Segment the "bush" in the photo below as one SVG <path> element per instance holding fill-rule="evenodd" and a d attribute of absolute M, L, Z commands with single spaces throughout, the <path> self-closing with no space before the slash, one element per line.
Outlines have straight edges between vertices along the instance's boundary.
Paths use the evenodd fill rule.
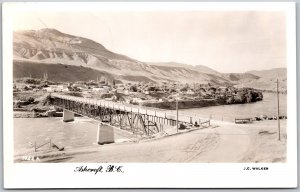
<path fill-rule="evenodd" d="M 40 84 L 41 80 L 32 78 L 25 78 L 23 81 L 24 83 L 29 84 Z"/>
<path fill-rule="evenodd" d="M 134 85 L 133 84 L 130 88 L 130 91 L 135 92 L 137 92 L 137 87 Z"/>
<path fill-rule="evenodd" d="M 32 103 L 36 100 L 32 97 L 30 97 L 26 99 L 28 101 L 26 102 Z"/>
<path fill-rule="evenodd" d="M 234 96 L 234 103 L 240 104 L 245 102 L 243 102 L 244 99 L 242 94 L 238 94 Z"/>
<path fill-rule="evenodd" d="M 226 104 L 233 104 L 234 102 L 234 101 L 233 97 L 228 97 L 226 100 Z"/>

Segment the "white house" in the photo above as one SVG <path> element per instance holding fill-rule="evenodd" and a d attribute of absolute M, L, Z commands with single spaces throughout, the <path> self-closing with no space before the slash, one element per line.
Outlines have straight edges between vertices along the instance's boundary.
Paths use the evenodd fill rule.
<path fill-rule="evenodd" d="M 93 86 L 92 91 L 97 92 L 101 91 L 103 88 L 94 87 Z"/>
<path fill-rule="evenodd" d="M 195 94 L 195 92 L 191 90 L 189 90 L 185 93 L 190 94 Z"/>
<path fill-rule="evenodd" d="M 117 93 L 124 93 L 125 88 L 123 87 L 119 87 L 116 89 Z"/>
<path fill-rule="evenodd" d="M 140 98 L 133 98 L 132 101 L 134 103 L 141 103 L 143 100 Z"/>
<path fill-rule="evenodd" d="M 54 92 L 54 89 L 51 87 L 44 87 L 43 90 L 49 93 L 50 92 Z"/>

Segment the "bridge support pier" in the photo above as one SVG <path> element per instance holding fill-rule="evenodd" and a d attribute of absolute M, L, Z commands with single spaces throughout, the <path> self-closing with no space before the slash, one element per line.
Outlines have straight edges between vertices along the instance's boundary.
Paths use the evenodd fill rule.
<path fill-rule="evenodd" d="M 70 111 L 66 109 L 63 109 L 63 121 L 66 122 L 74 121 L 74 112 Z"/>
<path fill-rule="evenodd" d="M 112 126 L 102 123 L 101 122 L 98 126 L 97 137 L 97 143 L 100 145 L 111 143 L 114 143 L 115 142 L 114 135 L 114 128 Z"/>

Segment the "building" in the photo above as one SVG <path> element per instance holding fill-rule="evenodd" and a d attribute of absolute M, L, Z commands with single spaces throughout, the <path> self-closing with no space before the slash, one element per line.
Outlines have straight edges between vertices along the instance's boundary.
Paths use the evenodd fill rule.
<path fill-rule="evenodd" d="M 195 92 L 190 89 L 185 93 L 192 95 L 193 94 L 195 94 Z"/>
<path fill-rule="evenodd" d="M 53 87 L 45 87 L 44 86 L 43 91 L 45 91 L 49 93 L 54 92 L 54 91 Z"/>

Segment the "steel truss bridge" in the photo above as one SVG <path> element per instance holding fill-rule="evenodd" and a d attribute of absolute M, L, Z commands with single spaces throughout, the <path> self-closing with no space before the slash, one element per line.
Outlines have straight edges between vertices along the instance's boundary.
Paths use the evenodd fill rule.
<path fill-rule="evenodd" d="M 157 110 L 150 108 L 122 104 L 110 101 L 99 100 L 83 98 L 79 97 L 62 95 L 56 94 L 51 94 L 50 99 L 50 103 L 56 106 L 70 111 L 77 114 L 98 120 L 102 122 L 107 122 L 111 125 L 117 127 L 121 129 L 126 130 L 138 135 L 151 135 L 163 131 L 165 126 L 176 126 L 176 114 L 164 112 L 163 110 Z M 178 119 L 178 124 L 191 125 L 193 124 L 193 117 L 180 116 Z M 210 120 L 200 123 L 200 126 L 206 123 L 210 124 Z"/>

